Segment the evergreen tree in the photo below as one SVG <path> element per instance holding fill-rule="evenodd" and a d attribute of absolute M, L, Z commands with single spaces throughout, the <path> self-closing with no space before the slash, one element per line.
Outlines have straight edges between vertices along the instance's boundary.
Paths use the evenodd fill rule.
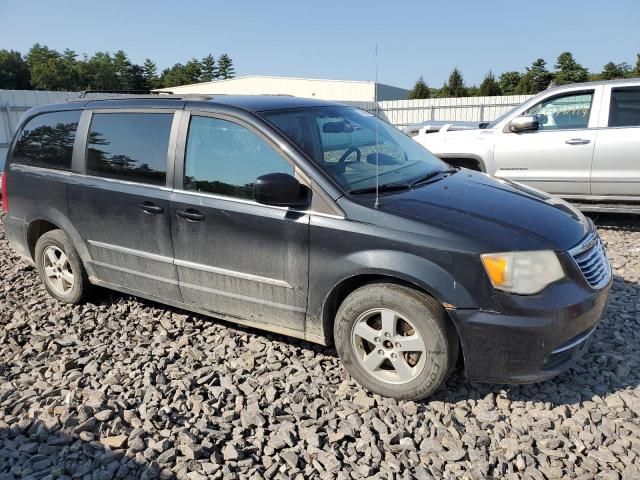
<path fill-rule="evenodd" d="M 638 54 L 637 54 L 635 66 L 632 72 L 632 76 L 635 77 L 640 77 L 640 53 Z"/>
<path fill-rule="evenodd" d="M 467 95 L 467 90 L 464 84 L 464 80 L 462 75 L 460 71 L 456 68 L 454 68 L 449 77 L 448 81 L 443 88 L 441 92 L 441 96 L 450 97 L 463 97 Z"/>
<path fill-rule="evenodd" d="M 120 79 L 116 74 L 113 58 L 108 52 L 97 52 L 91 57 L 85 56 L 83 60 L 78 63 L 78 68 L 83 85 L 83 89 L 88 90 L 116 90 L 121 89 L 121 84 Z"/>
<path fill-rule="evenodd" d="M 517 91 L 518 94 L 536 94 L 546 89 L 553 79 L 553 74 L 547 71 L 545 59 L 539 58 L 533 62 L 531 66 L 526 68 L 526 73 L 521 78 L 518 84 Z"/>
<path fill-rule="evenodd" d="M 194 83 L 199 83 L 202 71 L 200 62 L 197 59 L 193 58 L 187 62 L 184 67 L 184 72 L 187 78 L 189 84 Z"/>
<path fill-rule="evenodd" d="M 511 71 L 503 73 L 499 77 L 498 83 L 500 91 L 504 95 L 518 95 L 518 85 L 520 81 L 522 76 L 519 72 L 515 71 Z"/>
<path fill-rule="evenodd" d="M 422 76 L 416 82 L 414 86 L 409 95 L 409 99 L 426 99 L 430 98 L 430 90 L 428 86 Z"/>
<path fill-rule="evenodd" d="M 146 88 L 151 89 L 158 88 L 160 85 L 158 76 L 157 71 L 157 67 L 155 63 L 150 59 L 146 58 L 142 66 L 142 75 L 145 82 Z"/>
<path fill-rule="evenodd" d="M 185 70 L 185 66 L 179 63 L 177 63 L 171 67 L 166 69 L 162 72 L 161 78 L 161 82 L 163 87 L 170 87 L 189 84 L 192 83 Z"/>
<path fill-rule="evenodd" d="M 556 70 L 554 78 L 555 83 L 559 85 L 571 83 L 578 83 L 588 81 L 588 70 L 578 63 L 576 61 L 570 52 L 563 52 L 558 57 L 555 67 Z"/>
<path fill-rule="evenodd" d="M 29 68 L 27 63 L 23 58 L 19 51 L 1 49 L 0 52 L 0 89 L 32 89 Z"/>
<path fill-rule="evenodd" d="M 201 70 L 200 81 L 203 82 L 208 82 L 214 80 L 216 77 L 216 68 L 214 56 L 210 54 L 208 56 L 204 57 L 200 63 Z"/>
<path fill-rule="evenodd" d="M 479 88 L 479 92 L 478 92 L 480 96 L 496 96 L 502 94 L 498 83 L 495 79 L 494 74 L 490 70 L 483 80 Z"/>
<path fill-rule="evenodd" d="M 124 90 L 133 90 L 132 86 L 133 82 L 131 69 L 132 65 L 128 57 L 124 51 L 118 50 L 113 56 L 113 68 L 116 76 L 118 85 L 115 89 Z"/>
<path fill-rule="evenodd" d="M 218 62 L 217 77 L 215 78 L 223 79 L 227 79 L 235 77 L 235 71 L 231 57 L 226 54 L 222 54 L 218 59 L 217 64 Z"/>
<path fill-rule="evenodd" d="M 608 80 L 625 78 L 632 75 L 632 70 L 630 66 L 625 62 L 618 64 L 612 62 L 608 62 L 608 63 L 604 65 L 603 69 L 599 77 L 604 80 Z"/>

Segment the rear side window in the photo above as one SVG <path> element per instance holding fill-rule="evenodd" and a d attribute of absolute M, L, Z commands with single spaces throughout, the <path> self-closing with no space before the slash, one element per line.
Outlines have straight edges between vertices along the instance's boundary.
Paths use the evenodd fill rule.
<path fill-rule="evenodd" d="M 173 113 L 97 113 L 92 116 L 86 155 L 87 159 L 86 169 L 88 174 L 103 177 L 156 185 L 165 185 L 166 180 L 168 145 L 173 117 Z"/>
<path fill-rule="evenodd" d="M 254 132 L 236 123 L 216 118 L 193 116 L 190 122 L 186 153 L 185 178 L 185 189 L 247 199 L 252 199 L 252 186 L 257 177 L 271 173 L 284 173 L 293 174 L 293 167 L 280 156 L 276 151 Z"/>
<path fill-rule="evenodd" d="M 12 158 L 14 162 L 36 166 L 57 169 L 70 169 L 72 160 L 73 145 L 81 111 L 62 111 L 41 114 L 29 120 L 23 129 L 16 144 Z"/>
<path fill-rule="evenodd" d="M 640 88 L 628 88 L 624 89 L 616 89 L 612 91 L 609 122 L 609 127 L 634 126 L 640 126 Z"/>

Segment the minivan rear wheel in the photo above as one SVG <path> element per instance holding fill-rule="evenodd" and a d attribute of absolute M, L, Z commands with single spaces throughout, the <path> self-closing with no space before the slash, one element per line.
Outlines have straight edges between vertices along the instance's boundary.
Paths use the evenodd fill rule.
<path fill-rule="evenodd" d="M 80 258 L 69 237 L 60 229 L 45 232 L 38 240 L 35 247 L 35 262 L 38 273 L 46 289 L 51 296 L 64 303 L 76 304 L 81 302 L 88 292 L 89 284 L 88 277 Z"/>
<path fill-rule="evenodd" d="M 458 342 L 456 333 L 444 310 L 433 298 L 422 292 L 400 285 L 389 283 L 375 283 L 357 289 L 345 299 L 338 310 L 334 325 L 334 338 L 337 351 L 348 372 L 357 382 L 370 391 L 384 396 L 413 400 L 427 397 L 436 391 L 446 379 L 456 363 L 458 355 Z"/>

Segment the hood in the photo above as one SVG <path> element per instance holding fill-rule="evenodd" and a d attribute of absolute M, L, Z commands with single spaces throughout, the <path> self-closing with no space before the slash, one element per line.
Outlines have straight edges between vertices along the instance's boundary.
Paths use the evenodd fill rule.
<path fill-rule="evenodd" d="M 532 188 L 513 182 L 494 179 L 484 174 L 463 169 L 441 180 L 426 184 L 415 189 L 380 199 L 380 209 L 389 213 L 433 225 L 456 230 L 476 239 L 488 248 L 498 248 L 504 251 L 550 249 L 558 251 L 566 251 L 580 242 L 589 230 L 590 224 L 579 211 L 564 201 Z"/>

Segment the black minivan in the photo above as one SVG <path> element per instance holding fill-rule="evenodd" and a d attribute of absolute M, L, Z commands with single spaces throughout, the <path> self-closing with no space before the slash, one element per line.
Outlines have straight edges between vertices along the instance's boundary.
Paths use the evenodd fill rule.
<path fill-rule="evenodd" d="M 442 384 L 462 354 L 466 376 L 476 381 L 519 383 L 546 380 L 574 363 L 585 352 L 606 305 L 612 277 L 604 249 L 592 223 L 567 203 L 525 186 L 464 169 L 452 169 L 407 136 L 367 112 L 337 103 L 281 96 L 123 96 L 100 100 L 84 99 L 32 109 L 25 116 L 10 147 L 3 184 L 6 233 L 13 248 L 35 265 L 49 294 L 62 302 L 79 303 L 94 284 L 208 315 L 325 344 L 333 344 L 351 376 L 373 393 L 414 400 L 431 394 Z"/>

